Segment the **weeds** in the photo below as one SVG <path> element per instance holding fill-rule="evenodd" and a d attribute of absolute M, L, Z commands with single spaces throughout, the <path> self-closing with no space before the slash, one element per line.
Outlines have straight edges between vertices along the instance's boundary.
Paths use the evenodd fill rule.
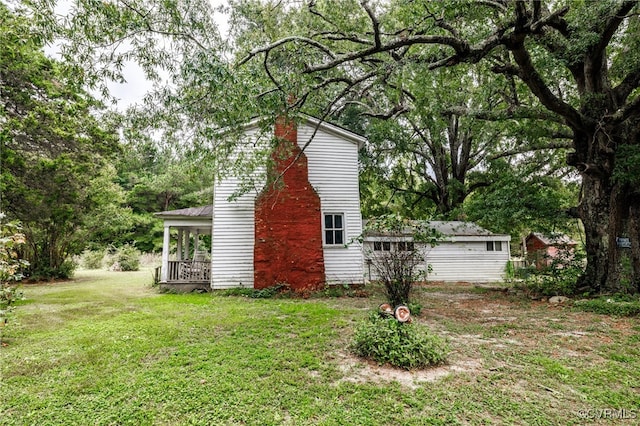
<path fill-rule="evenodd" d="M 573 305 L 575 309 L 588 312 L 621 317 L 631 317 L 640 315 L 640 298 L 636 296 L 619 296 L 601 297 L 593 299 L 577 300 Z"/>
<path fill-rule="evenodd" d="M 402 323 L 393 318 L 383 317 L 376 312 L 372 312 L 367 319 L 358 324 L 355 331 L 351 349 L 356 355 L 371 359 L 381 364 L 389 363 L 394 366 L 407 369 L 420 368 L 445 363 L 449 348 L 444 340 L 432 334 L 423 326 L 411 323 Z"/>

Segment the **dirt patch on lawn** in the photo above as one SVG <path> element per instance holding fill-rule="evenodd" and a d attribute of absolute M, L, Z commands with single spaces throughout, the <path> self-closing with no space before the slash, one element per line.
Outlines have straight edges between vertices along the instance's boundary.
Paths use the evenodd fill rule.
<path fill-rule="evenodd" d="M 369 383 L 382 383 L 397 382 L 402 386 L 411 389 L 418 389 L 423 383 L 430 382 L 434 382 L 452 374 L 467 373 L 475 373 L 482 369 L 481 361 L 477 359 L 457 360 L 450 364 L 417 370 L 405 370 L 386 365 L 379 365 L 374 362 L 361 359 L 349 353 L 344 352 L 337 354 L 337 359 L 340 371 L 345 375 L 338 381 L 358 384 Z"/>
<path fill-rule="evenodd" d="M 632 318 L 619 318 L 574 311 L 569 304 L 558 306 L 539 300 L 530 300 L 524 295 L 517 295 L 503 289 L 483 289 L 467 283 L 446 284 L 438 283 L 434 285 L 420 285 L 417 290 L 413 301 L 422 305 L 422 311 L 413 322 L 427 327 L 434 333 L 447 339 L 451 348 L 448 364 L 422 370 L 403 370 L 361 359 L 345 351 L 336 356 L 335 361 L 344 376 L 337 382 L 362 383 L 396 382 L 409 389 L 419 388 L 422 384 L 441 380 L 445 377 L 459 375 L 463 381 L 465 376 L 475 377 L 500 373 L 517 378 L 526 369 L 522 364 L 533 364 L 534 374 L 539 374 L 538 382 L 544 380 L 545 374 L 555 374 L 551 360 L 579 369 L 606 363 L 616 341 L 623 342 L 640 332 L 637 320 Z"/>

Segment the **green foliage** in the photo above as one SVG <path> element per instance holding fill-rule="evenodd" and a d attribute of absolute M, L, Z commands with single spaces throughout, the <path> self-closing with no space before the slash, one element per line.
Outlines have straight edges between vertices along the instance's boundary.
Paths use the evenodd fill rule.
<path fill-rule="evenodd" d="M 383 317 L 376 312 L 372 312 L 367 319 L 360 322 L 356 327 L 350 348 L 356 355 L 374 360 L 380 364 L 388 363 L 394 366 L 407 369 L 422 368 L 445 363 L 449 349 L 445 341 L 439 337 L 431 334 L 427 328 L 414 323 L 402 323 L 393 318 Z"/>
<path fill-rule="evenodd" d="M 616 295 L 618 296 L 605 296 L 593 299 L 576 300 L 573 305 L 575 309 L 582 311 L 591 312 L 607 315 L 622 317 L 629 317 L 640 316 L 640 298 L 631 296 L 623 297 L 625 296 Z"/>
<path fill-rule="evenodd" d="M 76 84 L 75 76 L 82 75 L 78 70 L 46 57 L 42 51 L 44 41 L 33 29 L 32 22 L 17 12 L 9 10 L 3 2 L 0 6 L 0 80 L 3 88 L 0 92 L 0 115 L 2 123 L 0 134 L 0 153 L 2 165 L 0 187 L 9 218 L 22 222 L 27 243 L 23 248 L 23 256 L 30 264 L 27 272 L 32 279 L 46 279 L 67 278 L 73 271 L 73 264 L 67 259 L 81 252 L 88 238 L 83 222 L 99 209 L 106 199 L 92 197 L 95 187 L 91 182 L 99 175 L 106 158 L 116 151 L 116 135 L 107 119 L 98 118 L 102 106 Z"/>
<path fill-rule="evenodd" d="M 373 250 L 366 254 L 373 268 L 384 286 L 388 302 L 393 306 L 411 303 L 410 298 L 413 284 L 424 277 L 425 272 L 419 268 L 424 262 L 424 247 L 435 246 L 441 237 L 435 229 L 429 227 L 428 222 L 420 221 L 412 221 L 404 218 L 397 214 L 390 214 L 369 221 L 363 234 L 381 236 L 385 239 L 399 239 L 408 240 L 416 244 L 413 250 L 400 250 L 396 247 L 389 251 L 377 251 Z"/>
<path fill-rule="evenodd" d="M 257 289 L 240 287 L 222 290 L 218 294 L 225 296 L 240 296 L 255 299 L 271 299 L 271 298 L 289 295 L 288 286 L 284 284 L 280 284 L 262 289 Z"/>
<path fill-rule="evenodd" d="M 578 278 L 583 274 L 585 266 L 585 261 L 584 254 L 578 251 L 567 249 L 561 249 L 556 257 L 552 258 L 547 266 L 540 269 L 533 267 L 529 267 L 516 273 L 525 279 L 520 284 L 525 290 L 537 295 L 548 296 L 570 296 L 574 295 L 578 292 L 577 283 Z"/>
<path fill-rule="evenodd" d="M 116 248 L 111 248 L 109 253 L 106 257 L 105 263 L 108 268 L 115 271 L 135 271 L 139 270 L 141 253 L 134 245 L 124 244 L 123 246 Z"/>
<path fill-rule="evenodd" d="M 616 152 L 616 165 L 613 174 L 613 179 L 624 184 L 627 184 L 631 188 L 637 189 L 640 185 L 640 146 L 636 145 L 622 145 Z"/>
<path fill-rule="evenodd" d="M 22 278 L 22 269 L 28 265 L 27 262 L 20 258 L 18 251 L 20 246 L 24 244 L 25 240 L 19 225 L 13 222 L 6 222 L 4 213 L 0 212 L 0 342 L 1 344 L 3 332 L 9 317 L 13 311 L 15 302 L 23 298 L 22 292 L 18 288 L 17 284 Z"/>
<path fill-rule="evenodd" d="M 527 166 L 515 166 L 506 162 L 495 162 L 492 174 L 493 185 L 479 189 L 465 202 L 464 211 L 466 218 L 494 232 L 511 234 L 513 241 L 518 241 L 533 229 L 544 233 L 557 232 L 571 234 L 575 233 L 575 221 L 566 213 L 570 207 L 576 205 L 578 196 L 578 185 L 565 182 L 562 178 L 548 175 L 543 169 L 532 164 Z"/>
<path fill-rule="evenodd" d="M 102 250 L 85 250 L 80 257 L 80 266 L 86 269 L 98 269 L 102 268 L 105 255 L 105 252 Z"/>

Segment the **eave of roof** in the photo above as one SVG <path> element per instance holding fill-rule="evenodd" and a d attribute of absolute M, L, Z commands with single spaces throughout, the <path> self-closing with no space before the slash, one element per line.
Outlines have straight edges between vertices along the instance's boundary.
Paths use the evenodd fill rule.
<path fill-rule="evenodd" d="M 208 219 L 212 218 L 213 206 L 209 204 L 208 206 L 194 207 L 175 210 L 158 212 L 153 214 L 159 217 L 167 219 L 170 218 L 208 218 Z"/>
<path fill-rule="evenodd" d="M 364 136 L 362 136 L 342 127 L 306 114 L 300 113 L 299 117 L 304 123 L 351 142 L 357 145 L 359 149 L 363 147 L 367 140 Z M 248 122 L 244 127 L 246 129 L 260 127 L 260 125 L 265 123 L 268 119 L 264 117 L 257 117 Z"/>

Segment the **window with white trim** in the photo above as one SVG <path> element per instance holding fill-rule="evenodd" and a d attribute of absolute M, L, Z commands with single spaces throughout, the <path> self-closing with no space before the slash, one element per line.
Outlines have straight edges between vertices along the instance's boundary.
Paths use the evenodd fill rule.
<path fill-rule="evenodd" d="M 330 214 L 324 214 L 324 241 L 325 245 L 340 245 L 340 246 L 345 244 L 345 240 L 344 236 L 345 234 L 344 215 L 341 213 L 338 214 L 332 213 Z"/>
<path fill-rule="evenodd" d="M 391 243 L 387 241 L 375 241 L 374 244 L 374 251 L 391 251 Z"/>
<path fill-rule="evenodd" d="M 397 243 L 398 245 L 398 251 L 415 251 L 415 247 L 414 242 L 401 241 Z"/>
<path fill-rule="evenodd" d="M 500 241 L 487 241 L 486 244 L 486 250 L 489 251 L 502 251 L 502 242 Z"/>

